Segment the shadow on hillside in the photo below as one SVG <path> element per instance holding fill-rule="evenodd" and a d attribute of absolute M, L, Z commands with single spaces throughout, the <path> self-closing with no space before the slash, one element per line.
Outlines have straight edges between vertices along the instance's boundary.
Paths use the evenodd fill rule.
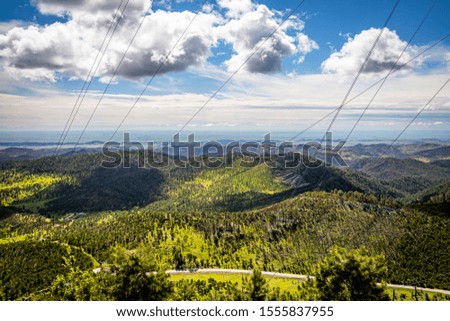
<path fill-rule="evenodd" d="M 40 200 L 45 200 L 38 209 L 39 213 L 46 215 L 53 214 L 61 215 L 72 212 L 95 212 L 109 210 L 122 210 L 129 209 L 136 206 L 142 206 L 151 203 L 158 199 L 161 194 L 162 186 L 165 180 L 163 175 L 158 169 L 128 168 L 116 168 L 112 169 L 104 168 L 96 168 L 92 174 L 82 180 L 79 185 L 62 185 L 58 187 L 47 196 L 45 191 L 27 200 L 21 202 L 22 207 L 31 207 Z"/>
<path fill-rule="evenodd" d="M 293 188 L 285 191 L 274 194 L 269 194 L 254 192 L 250 192 L 238 194 L 234 194 L 226 195 L 223 199 L 219 201 L 214 203 L 213 208 L 216 211 L 235 212 L 249 210 L 262 207 L 268 206 L 282 201 L 288 198 L 293 196 Z"/>
<path fill-rule="evenodd" d="M 20 211 L 12 207 L 8 207 L 0 206 L 0 221 L 8 218 L 14 214 L 15 213 Z"/>

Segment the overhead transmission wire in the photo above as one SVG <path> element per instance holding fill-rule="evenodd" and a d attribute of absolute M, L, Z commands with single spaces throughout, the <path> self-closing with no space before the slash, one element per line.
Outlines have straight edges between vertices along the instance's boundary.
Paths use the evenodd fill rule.
<path fill-rule="evenodd" d="M 248 62 L 273 36 L 284 24 L 288 20 L 292 17 L 295 13 L 303 4 L 306 0 L 302 0 L 281 22 L 273 31 L 273 32 L 266 37 L 263 42 L 258 45 L 254 50 L 238 68 L 224 81 L 221 85 L 197 110 L 188 120 L 181 128 L 178 133 L 182 132 L 190 123 L 218 94 L 234 77 Z"/>
<path fill-rule="evenodd" d="M 409 61 L 401 66 L 400 68 L 394 69 L 401 57 L 420 28 L 428 16 L 431 11 L 433 7 L 432 7 L 422 22 L 419 26 L 415 33 L 406 46 L 392 67 L 387 76 L 384 77 L 353 98 L 345 102 L 345 98 L 343 104 L 320 120 L 321 121 L 330 115 L 337 110 L 343 107 L 343 105 L 355 99 L 365 92 L 370 89 L 381 81 L 382 83 L 375 94 L 368 106 L 369 106 L 389 76 L 393 73 L 399 70 L 410 62 L 442 41 L 450 35 L 447 35 L 436 43 L 426 49 Z M 179 39 L 177 41 L 174 46 L 166 56 L 165 59 L 159 66 L 147 84 L 145 88 L 141 93 L 120 124 L 112 136 L 111 139 L 113 138 L 135 106 L 139 101 L 157 74 L 158 74 L 162 67 L 168 59 L 173 51 L 181 40 L 199 13 L 201 11 L 199 10 L 183 32 Z M 446 86 L 450 80 L 450 77 L 423 107 L 408 124 L 403 130 L 396 138 L 386 151 L 390 149 L 392 146 L 399 138 L 409 127 L 419 116 L 434 99 L 442 90 Z M 232 74 L 232 75 L 214 95 L 215 96 L 234 76 L 251 58 L 264 44 L 279 28 L 277 28 L 251 56 L 240 66 L 236 72 Z M 108 87 L 111 83 L 124 58 L 136 36 L 148 12 L 147 13 L 142 20 L 140 25 L 128 47 L 113 75 L 110 82 L 109 82 L 107 87 L 101 98 L 102 99 Z M 91 74 L 93 67 L 101 51 L 99 51 L 92 67 L 83 85 L 83 87 L 77 99 L 76 105 L 86 85 L 88 79 L 91 78 L 88 86 L 86 90 L 87 91 L 92 80 Z M 114 22 L 116 16 L 119 11 L 122 4 L 124 0 L 122 0 L 113 18 L 112 23 Z M 304 1 L 302 1 L 300 5 L 287 17 L 279 27 L 288 19 L 293 15 L 294 11 L 296 11 Z M 100 48 L 102 48 L 107 37 L 113 24 L 111 24 L 109 29 L 104 39 Z M 69 120 L 73 113 L 75 108 L 74 108 L 71 113 L 65 127 L 63 134 L 67 126 Z M 215 97 L 211 97 L 207 102 L 202 108 L 203 109 L 209 101 Z M 118 21 L 114 29 L 115 31 L 120 20 L 120 16 Z M 122 12 L 122 14 L 128 4 L 129 0 L 128 0 Z M 188 123 L 180 130 L 181 131 L 186 127 Z M 278 273 L 279 272 L 275 272 L 272 278 Z M 382 32 L 381 32 L 377 40 L 378 41 L 380 37 Z M 82 136 L 82 134 L 77 143 L 78 144 Z M 96 109 L 101 101 L 96 105 Z M 347 99 L 350 92 L 346 95 Z M 89 123 L 89 121 L 85 128 L 86 129 Z M 112 36 L 108 43 L 108 45 L 112 38 Z M 397 6 L 399 1 L 397 1 L 396 6 Z M 196 114 L 201 111 L 200 109 Z M 356 127 L 357 123 L 352 130 Z M 313 126 L 318 123 L 316 122 Z M 208 2 L 206 0 L 204 3 Z M 364 68 L 362 67 L 360 71 Z M 194 116 L 190 121 L 196 116 Z M 90 121 L 92 119 L 91 115 Z M 361 116 L 359 120 L 363 117 Z M 103 58 L 104 52 L 102 56 Z M 97 71 L 98 65 L 96 69 Z M 80 104 L 81 106 L 82 100 Z M 94 73 L 95 76 L 95 70 Z"/>
<path fill-rule="evenodd" d="M 376 92 L 373 96 L 368 105 L 369 107 L 381 88 L 388 77 L 394 72 L 399 70 L 399 68 L 396 69 L 396 67 L 403 54 L 429 15 L 434 6 L 434 3 L 433 5 L 424 18 L 404 49 L 396 61 L 387 75 L 381 79 L 376 83 L 364 91 L 364 92 L 371 88 L 375 85 L 381 81 L 382 83 Z M 387 152 L 391 147 L 402 135 L 411 125 L 435 98 L 443 89 L 447 85 L 450 80 L 450 77 L 439 89 L 413 118 L 396 138 L 392 143 L 386 150 Z M 435 46 L 438 43 L 442 41 L 448 37 L 447 35 L 439 41 L 425 50 L 428 50 Z M 352 130 L 345 140 L 347 140 L 351 133 L 357 125 L 356 123 Z M 325 116 L 326 117 L 332 114 L 336 109 L 330 113 Z M 402 67 L 409 63 L 411 60 L 401 66 Z M 417 242 L 416 238 L 411 234 L 414 240 Z M 358 96 L 362 94 L 362 93 L 354 97 L 352 100 Z M 417 56 L 413 58 L 414 60 Z M 359 120 L 363 117 L 361 116 Z M 314 125 L 318 123 L 317 121 Z M 323 120 L 324 118 L 320 119 Z"/>
<path fill-rule="evenodd" d="M 79 137 L 73 148 L 72 153 L 74 153 L 81 140 L 85 133 L 97 110 L 101 103 L 106 93 L 113 81 L 116 75 L 133 43 L 137 35 L 142 27 L 144 22 L 151 11 L 152 6 L 151 2 L 148 8 L 141 20 L 127 47 L 122 56 L 109 81 L 107 85 L 104 89 L 97 103 L 90 116 Z"/>
<path fill-rule="evenodd" d="M 144 88 L 139 95 L 121 121 L 108 141 L 111 141 L 120 129 L 125 121 L 136 106 L 149 87 L 152 83 L 155 78 L 159 73 L 170 57 L 172 53 L 186 34 L 188 30 L 196 19 L 204 6 L 208 0 L 204 0 L 198 10 L 183 31 L 173 46 L 170 50 L 154 72 Z"/>
<path fill-rule="evenodd" d="M 444 83 L 437 91 L 427 102 L 415 115 L 408 123 L 403 129 L 391 143 L 381 155 L 376 158 L 378 159 L 384 156 L 392 147 L 404 133 L 414 122 L 421 114 L 439 94 L 445 87 L 448 83 L 449 83 L 450 79 L 449 77 Z"/>
<path fill-rule="evenodd" d="M 396 66 L 417 34 L 431 13 L 437 1 L 435 0 L 430 8 L 420 23 L 411 37 L 394 63 L 387 74 L 383 79 L 381 83 L 373 95 L 363 111 L 344 140 L 344 142 L 348 141 L 348 140 L 373 102 L 385 83 L 389 77 L 393 72 Z"/>
<path fill-rule="evenodd" d="M 400 65 L 397 65 L 392 72 L 392 74 L 399 71 L 416 59 L 442 42 L 450 36 L 450 34 L 447 34 L 437 41 L 423 50 L 412 58 L 406 62 Z M 337 107 L 309 126 L 305 129 L 289 139 L 290 142 L 297 138 L 334 113 L 340 107 Z M 353 101 L 371 89 L 384 80 L 386 76 L 381 78 L 365 89 L 358 94 L 354 96 L 345 103 L 344 106 Z"/>
<path fill-rule="evenodd" d="M 126 1 L 125 6 L 121 9 L 122 5 L 125 0 L 121 0 L 117 9 L 115 12 L 110 24 L 107 32 L 103 40 L 95 58 L 85 79 L 82 87 L 78 95 L 74 105 L 70 114 L 65 124 L 64 128 L 58 141 L 58 143 L 53 156 L 57 156 L 58 153 L 65 141 L 72 125 L 78 113 L 79 109 L 82 104 L 87 93 L 91 85 L 93 79 L 102 61 L 112 39 L 122 18 L 122 16 L 126 9 L 129 3 L 129 0 Z M 110 33 L 111 34 L 107 43 L 106 42 Z M 121 10 L 121 15 L 118 15 Z M 81 98 L 82 94 L 84 96 Z"/>
<path fill-rule="evenodd" d="M 424 18 L 417 29 L 414 34 L 408 42 L 408 43 L 405 47 L 395 63 L 392 66 L 387 76 L 384 77 L 367 89 L 364 92 L 368 90 L 381 81 L 383 83 L 379 87 L 366 108 L 367 109 L 370 105 L 389 76 L 394 72 L 400 70 L 398 69 L 394 70 L 397 64 L 413 39 L 429 15 L 435 3 L 433 5 Z M 394 141 L 393 144 L 417 118 L 420 114 L 431 102 L 440 92 L 447 84 L 450 80 L 450 77 L 420 111 L 416 115 Z M 341 106 L 325 116 L 326 117 L 330 115 L 341 107 Z M 356 123 L 352 130 L 345 140 L 347 140 L 353 130 L 357 125 Z M 352 100 L 363 93 L 363 92 L 351 99 Z M 278 273 L 280 272 L 275 272 L 272 278 Z M 417 243 L 417 241 L 411 233 L 411 235 Z M 405 64 L 401 66 L 404 66 L 411 61 L 411 60 Z M 444 39 L 448 37 L 447 34 Z M 431 49 L 430 47 L 426 50 Z M 361 116 L 359 120 L 363 117 Z M 320 121 L 324 119 L 323 117 Z M 415 57 L 414 59 L 418 56 Z"/>
<path fill-rule="evenodd" d="M 322 138 L 321 143 L 325 140 L 327 132 L 330 131 L 340 112 L 347 100 L 350 94 L 359 78 L 361 74 L 364 70 L 375 48 L 384 32 L 385 29 L 391 19 L 399 4 L 401 0 L 397 0 L 395 4 L 391 10 L 384 24 L 375 40 L 364 61 L 357 73 L 341 103 L 339 107 L 338 107 L 334 116 Z"/>

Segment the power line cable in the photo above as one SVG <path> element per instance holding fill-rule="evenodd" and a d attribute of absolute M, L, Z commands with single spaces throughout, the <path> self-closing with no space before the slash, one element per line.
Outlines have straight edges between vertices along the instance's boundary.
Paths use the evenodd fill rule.
<path fill-rule="evenodd" d="M 344 141 L 348 141 L 349 137 L 350 137 L 361 120 L 373 102 L 383 86 L 388 78 L 392 73 L 396 66 L 407 49 L 431 13 L 437 1 L 434 1 L 431 7 L 426 14 L 416 29 L 411 38 L 410 38 L 395 62 L 391 67 L 388 73 L 385 77 L 373 95 L 363 111 L 344 140 Z"/>
<path fill-rule="evenodd" d="M 151 2 L 146 12 L 142 18 L 135 32 L 126 49 L 121 58 L 110 79 L 107 85 L 103 91 L 85 126 L 84 127 L 73 149 L 72 153 L 74 153 L 81 140 L 94 116 L 104 97 L 106 93 L 114 79 L 126 56 L 132 45 L 137 35 L 142 27 L 146 17 L 150 14 L 152 6 Z"/>
<path fill-rule="evenodd" d="M 400 0 L 397 0 L 394 6 L 390 12 L 385 22 L 373 44 L 358 72 L 346 94 L 343 99 L 341 104 L 338 108 L 323 137 L 321 143 L 325 140 L 326 133 L 330 131 L 340 112 L 342 108 L 346 102 L 349 96 L 361 74 L 365 68 L 375 48 L 384 32 L 385 29 L 392 17 L 400 2 Z"/>
<path fill-rule="evenodd" d="M 206 101 L 189 119 L 181 128 L 178 133 L 182 132 L 191 121 L 208 105 L 210 101 L 216 97 L 216 96 L 248 62 L 273 36 L 284 24 L 287 20 L 291 18 L 294 14 L 303 4 L 306 0 L 302 0 L 282 21 L 280 25 L 259 45 L 256 48 L 247 58 L 221 85 Z"/>
<path fill-rule="evenodd" d="M 205 0 L 200 7 L 182 33 L 172 48 L 165 57 L 165 59 L 160 63 L 158 67 L 152 75 L 150 79 L 133 104 L 123 118 L 119 124 L 110 138 L 109 141 L 111 141 L 120 129 L 123 124 L 142 97 L 155 78 L 167 61 L 184 36 L 195 20 L 208 0 Z"/>
<path fill-rule="evenodd" d="M 437 45 L 442 42 L 450 36 L 450 34 L 447 34 L 434 43 L 423 50 L 412 58 L 406 62 L 402 64 L 397 66 L 393 71 L 392 73 L 398 72 L 399 71 L 412 62 Z M 360 96 L 366 92 L 371 89 L 379 83 L 384 80 L 385 77 L 382 77 L 376 82 L 347 101 L 346 104 L 347 104 L 353 101 Z"/>
<path fill-rule="evenodd" d="M 442 42 L 450 36 L 450 34 L 448 34 L 443 37 L 434 43 L 423 50 L 412 58 L 406 62 L 395 67 L 392 73 L 395 73 L 401 70 L 413 61 Z M 292 141 L 297 138 L 316 125 L 321 122 L 336 111 L 340 107 L 337 107 L 327 114 L 309 126 L 305 129 L 288 140 Z M 385 79 L 387 77 L 383 77 L 362 91 L 358 94 L 354 96 L 345 103 L 344 106 L 348 104 L 356 99 L 374 87 Z"/>
<path fill-rule="evenodd" d="M 126 3 L 122 10 L 120 10 L 124 1 L 125 0 L 121 0 L 117 9 L 112 19 L 107 32 L 103 40 L 95 58 L 85 79 L 82 87 L 78 95 L 74 105 L 70 114 L 66 122 L 57 144 L 54 155 L 52 155 L 56 157 L 65 140 L 72 124 L 78 113 L 79 108 L 83 101 L 87 91 L 90 87 L 92 80 L 95 75 L 98 68 L 103 58 L 111 40 L 113 37 L 119 23 L 122 18 L 122 14 L 116 19 L 120 11 L 124 12 L 128 6 L 129 0 Z M 113 31 L 106 46 L 103 48 L 109 35 Z M 80 102 L 81 94 L 83 97 Z M 115 26 L 113 30 L 114 24 Z"/>
<path fill-rule="evenodd" d="M 420 115 L 429 105 L 435 98 L 444 88 L 448 83 L 449 83 L 450 79 L 449 77 L 446 81 L 438 90 L 428 101 L 416 114 L 411 120 L 398 135 L 384 152 L 379 156 L 376 158 L 378 159 L 384 156 L 389 150 L 398 140 L 404 133 L 413 123 Z"/>

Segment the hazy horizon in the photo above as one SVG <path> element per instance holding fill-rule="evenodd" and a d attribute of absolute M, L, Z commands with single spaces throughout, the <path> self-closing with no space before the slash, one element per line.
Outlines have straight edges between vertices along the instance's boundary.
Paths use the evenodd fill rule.
<path fill-rule="evenodd" d="M 180 140 L 187 139 L 187 135 L 194 134 L 196 139 L 202 141 L 225 141 L 230 140 L 255 141 L 259 141 L 263 140 L 266 134 L 270 134 L 272 139 L 278 141 L 289 141 L 301 131 L 253 131 L 243 129 L 239 130 L 209 130 L 187 131 L 180 134 Z M 60 131 L 0 131 L 0 148 L 14 146 L 52 146 L 57 144 L 61 135 Z M 433 131 L 431 130 L 424 130 L 420 131 L 410 131 L 405 133 L 398 141 L 398 143 L 417 143 L 433 141 L 444 143 L 450 143 L 450 130 Z M 367 130 L 350 139 L 346 144 L 367 143 L 390 143 L 399 132 L 395 130 Z M 152 141 L 154 142 L 171 141 L 176 133 L 175 130 L 163 129 L 165 130 L 137 130 L 128 132 L 132 141 L 137 141 L 144 143 Z M 112 132 L 107 130 L 100 130 L 86 132 L 79 144 L 84 144 L 92 142 L 107 142 L 111 136 Z M 292 141 L 299 142 L 319 141 L 323 137 L 324 131 L 316 130 L 311 130 L 298 137 Z M 72 146 L 77 140 L 82 131 L 73 131 L 67 136 L 64 146 Z M 338 141 L 343 139 L 346 135 L 346 131 L 335 131 L 332 132 L 333 136 L 333 140 Z M 118 133 L 112 141 L 123 142 L 123 133 Z"/>

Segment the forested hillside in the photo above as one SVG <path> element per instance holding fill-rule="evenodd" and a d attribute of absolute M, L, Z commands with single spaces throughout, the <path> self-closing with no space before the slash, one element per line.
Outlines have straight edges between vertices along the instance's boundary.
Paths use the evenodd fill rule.
<path fill-rule="evenodd" d="M 410 169 L 418 166 L 416 160 L 385 160 L 381 163 L 361 163 L 359 170 L 300 166 L 294 169 L 270 168 L 263 164 L 249 168 L 239 166 L 239 158 L 233 168 L 202 169 L 169 167 L 160 169 L 139 168 L 99 168 L 100 155 L 78 155 L 70 158 L 44 158 L 36 160 L 2 164 L 0 239 L 1 262 L 0 293 L 3 299 L 115 299 L 130 298 L 120 284 L 136 273 L 177 269 L 218 268 L 259 270 L 313 275 L 332 249 L 339 246 L 348 251 L 364 246 L 368 255 L 385 257 L 387 270 L 382 279 L 387 282 L 445 289 L 450 289 L 449 265 L 450 217 L 446 214 L 448 183 L 436 184 L 445 180 L 446 172 L 439 175 L 434 165 L 423 165 L 417 179 L 430 175 L 422 187 L 411 188 Z M 243 283 L 176 280 L 159 274 L 140 281 L 168 290 L 166 294 L 153 289 L 156 299 L 177 299 L 188 288 L 194 292 L 185 299 L 249 299 L 251 285 L 242 291 Z M 297 284 L 290 289 L 268 288 L 265 299 L 308 299 L 307 293 L 314 293 Z M 91 271 L 98 266 L 102 272 L 96 275 Z M 393 178 L 388 174 L 389 170 L 398 174 Z M 404 195 L 410 195 L 414 202 L 408 201 Z M 63 284 L 76 284 L 74 288 Z M 412 194 L 418 189 L 420 194 Z"/>

